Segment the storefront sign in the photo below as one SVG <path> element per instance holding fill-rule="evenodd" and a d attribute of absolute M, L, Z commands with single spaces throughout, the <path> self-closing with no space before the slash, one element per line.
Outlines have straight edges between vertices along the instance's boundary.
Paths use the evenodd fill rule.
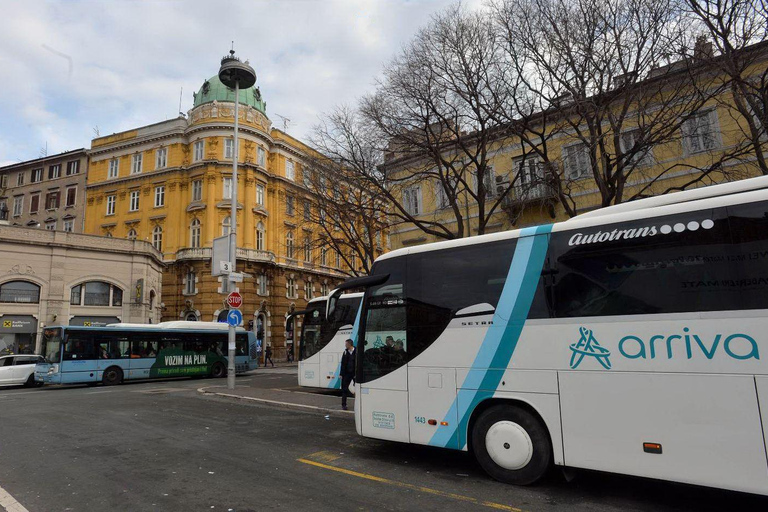
<path fill-rule="evenodd" d="M 37 319 L 31 316 L 15 315 L 5 315 L 0 318 L 0 333 L 35 333 L 37 330 Z"/>

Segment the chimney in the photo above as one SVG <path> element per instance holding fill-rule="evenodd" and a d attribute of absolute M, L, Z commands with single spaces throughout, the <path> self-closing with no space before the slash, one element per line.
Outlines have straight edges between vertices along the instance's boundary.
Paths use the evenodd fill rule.
<path fill-rule="evenodd" d="M 713 56 L 713 46 L 711 42 L 707 40 L 707 36 L 701 35 L 697 37 L 694 47 L 694 59 L 698 60 L 702 60 L 711 59 Z"/>

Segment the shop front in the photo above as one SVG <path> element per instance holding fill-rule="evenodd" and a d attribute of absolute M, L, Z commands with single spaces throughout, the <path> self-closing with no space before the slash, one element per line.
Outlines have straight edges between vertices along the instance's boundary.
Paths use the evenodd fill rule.
<path fill-rule="evenodd" d="M 0 355 L 15 354 L 33 354 L 35 350 L 38 323 L 36 318 L 30 315 L 4 315 L 0 317 Z"/>

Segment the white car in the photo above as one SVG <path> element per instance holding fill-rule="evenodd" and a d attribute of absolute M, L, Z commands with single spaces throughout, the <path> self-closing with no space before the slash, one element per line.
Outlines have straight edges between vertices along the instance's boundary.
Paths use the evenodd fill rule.
<path fill-rule="evenodd" d="M 43 356 L 37 355 L 10 355 L 0 357 L 0 386 L 17 385 L 25 385 L 29 386 L 40 385 L 35 383 L 34 373 L 37 362 L 44 362 Z"/>

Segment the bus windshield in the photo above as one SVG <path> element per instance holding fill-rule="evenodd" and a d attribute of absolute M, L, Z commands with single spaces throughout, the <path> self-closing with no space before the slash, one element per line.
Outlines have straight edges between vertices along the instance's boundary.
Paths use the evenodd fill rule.
<path fill-rule="evenodd" d="M 56 363 L 60 362 L 60 352 L 62 337 L 62 328 L 50 328 L 43 331 L 42 344 L 42 353 L 47 361 L 50 363 Z"/>
<path fill-rule="evenodd" d="M 323 325 L 325 322 L 325 301 L 318 301 L 310 304 L 304 318 L 302 329 L 302 334 L 300 343 L 299 360 L 305 360 L 312 356 L 322 349 L 324 344 L 322 338 Z"/>

